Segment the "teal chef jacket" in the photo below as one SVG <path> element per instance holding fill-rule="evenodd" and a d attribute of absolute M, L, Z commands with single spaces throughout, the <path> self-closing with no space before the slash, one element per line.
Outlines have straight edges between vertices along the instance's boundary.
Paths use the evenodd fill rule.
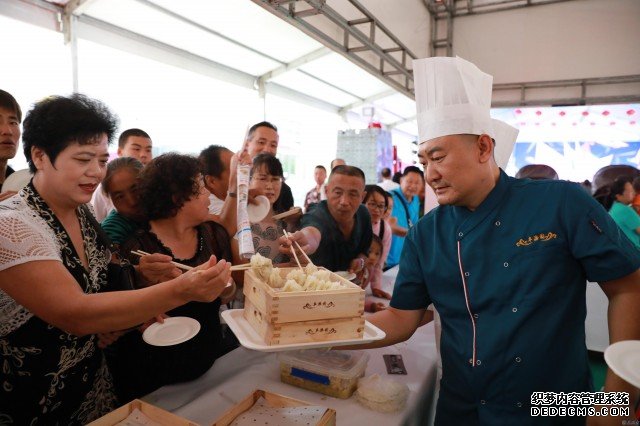
<path fill-rule="evenodd" d="M 586 280 L 601 282 L 625 277 L 640 267 L 640 255 L 599 203 L 577 185 L 568 182 L 520 180 L 509 177 L 502 170 L 497 185 L 475 211 L 455 206 L 440 206 L 422 218 L 410 231 L 405 242 L 391 305 L 399 309 L 421 309 L 433 302 L 442 319 L 441 351 L 443 372 L 436 415 L 436 425 L 510 425 L 581 424 L 585 419 L 566 417 L 531 417 L 531 393 L 540 391 L 553 392 L 591 391 L 592 387 L 585 344 Z"/>

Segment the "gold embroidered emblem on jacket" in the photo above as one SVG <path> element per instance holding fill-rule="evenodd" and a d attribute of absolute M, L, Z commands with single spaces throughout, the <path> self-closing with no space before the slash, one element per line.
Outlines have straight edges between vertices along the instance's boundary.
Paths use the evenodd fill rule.
<path fill-rule="evenodd" d="M 542 233 L 529 236 L 526 240 L 521 238 L 516 242 L 516 246 L 519 247 L 528 246 L 535 243 L 539 241 L 548 241 L 557 238 L 557 234 L 551 232 L 546 233 Z"/>

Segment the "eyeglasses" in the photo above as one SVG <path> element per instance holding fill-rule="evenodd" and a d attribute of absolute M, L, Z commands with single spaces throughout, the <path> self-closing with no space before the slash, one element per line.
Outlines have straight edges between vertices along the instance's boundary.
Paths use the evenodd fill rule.
<path fill-rule="evenodd" d="M 367 202 L 366 205 L 368 208 L 373 209 L 378 209 L 384 211 L 386 210 L 386 205 L 384 204 L 379 204 L 371 202 Z"/>
<path fill-rule="evenodd" d="M 255 175 L 251 178 L 259 183 L 264 184 L 270 183 L 273 185 L 281 184 L 283 180 L 282 177 L 262 175 Z"/>

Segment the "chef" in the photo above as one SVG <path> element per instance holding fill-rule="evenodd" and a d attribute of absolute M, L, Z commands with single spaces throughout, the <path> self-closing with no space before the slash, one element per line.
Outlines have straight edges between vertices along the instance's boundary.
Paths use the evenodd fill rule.
<path fill-rule="evenodd" d="M 420 146 L 418 156 L 424 166 L 426 183 L 434 190 L 440 206 L 428 213 L 409 231 L 400 260 L 399 271 L 389 309 L 377 313 L 368 319 L 388 334 L 378 347 L 409 339 L 419 324 L 428 305 L 432 302 L 442 318 L 441 353 L 443 370 L 435 424 L 494 425 L 584 424 L 585 417 L 531 417 L 531 399 L 533 392 L 577 392 L 592 391 L 585 338 L 585 281 L 598 281 L 609 300 L 609 325 L 611 341 L 640 339 L 640 256 L 603 208 L 576 184 L 562 181 L 519 180 L 508 176 L 497 166 L 507 162 L 518 131 L 490 117 L 492 77 L 461 58 L 438 57 L 413 61 Z M 609 371 L 604 390 L 631 392 L 631 403 L 637 400 L 638 392 Z M 623 418 L 597 420 L 619 424 Z"/>

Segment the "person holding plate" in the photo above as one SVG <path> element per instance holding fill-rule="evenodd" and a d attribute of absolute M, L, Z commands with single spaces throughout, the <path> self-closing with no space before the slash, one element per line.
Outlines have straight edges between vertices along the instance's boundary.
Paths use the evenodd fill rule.
<path fill-rule="evenodd" d="M 135 265 L 141 259 L 133 251 L 162 254 L 183 265 L 193 267 L 212 256 L 231 261 L 232 255 L 229 236 L 222 225 L 209 220 L 209 193 L 206 188 L 195 157 L 174 153 L 166 153 L 154 159 L 140 172 L 138 186 L 140 204 L 148 221 L 148 226 L 138 231 L 121 246 L 121 253 Z M 219 317 L 219 306 L 232 298 L 235 292 L 235 283 L 210 302 L 191 302 L 166 312 L 169 317 L 186 317 L 194 319 L 200 323 L 200 329 L 191 339 L 171 346 L 160 346 L 163 342 L 145 342 L 142 333 L 137 328 L 122 336 L 114 345 L 114 355 L 109 365 L 113 370 L 116 389 L 120 398 L 125 401 L 140 397 L 165 385 L 192 380 L 205 373 L 222 353 L 222 338 Z"/>
<path fill-rule="evenodd" d="M 23 148 L 30 170 L 35 173 L 31 182 L 17 194 L 0 203 L 0 393 L 0 420 L 6 424 L 59 424 L 72 425 L 87 424 L 117 407 L 112 381 L 103 353 L 98 346 L 98 333 L 107 333 L 135 326 L 190 301 L 207 302 L 216 299 L 225 287 L 230 275 L 227 261 L 205 258 L 195 270 L 167 280 L 175 272 L 168 256 L 156 255 L 146 257 L 138 270 L 137 280 L 142 283 L 164 279 L 162 284 L 134 291 L 102 293 L 108 286 L 107 269 L 111 256 L 87 207 L 93 192 L 105 175 L 109 144 L 116 130 L 117 119 L 102 103 L 79 94 L 68 97 L 53 96 L 36 103 L 24 120 Z"/>

